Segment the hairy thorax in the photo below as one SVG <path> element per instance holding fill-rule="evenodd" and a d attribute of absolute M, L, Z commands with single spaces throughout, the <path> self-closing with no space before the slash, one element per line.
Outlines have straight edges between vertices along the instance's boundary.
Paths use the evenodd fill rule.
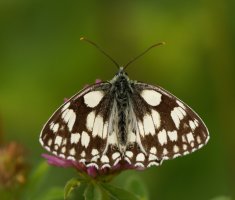
<path fill-rule="evenodd" d="M 130 106 L 129 104 L 130 102 L 131 87 L 128 81 L 125 76 L 121 76 L 119 77 L 118 77 L 114 84 L 114 88 L 115 98 L 117 104 L 118 116 L 118 124 L 117 122 L 118 127 L 118 131 L 117 138 L 118 136 L 119 147 L 122 152 L 124 152 L 126 147 L 127 141 L 127 136 L 128 132 L 127 128 L 128 122 L 128 117 Z"/>

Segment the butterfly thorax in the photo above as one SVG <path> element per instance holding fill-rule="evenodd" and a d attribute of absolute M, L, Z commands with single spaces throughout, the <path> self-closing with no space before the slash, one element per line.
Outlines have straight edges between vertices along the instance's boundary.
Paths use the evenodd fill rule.
<path fill-rule="evenodd" d="M 128 121 L 128 117 L 130 106 L 130 95 L 132 91 L 130 83 L 129 78 L 122 68 L 121 68 L 117 75 L 116 75 L 112 81 L 113 85 L 114 101 L 115 99 L 117 107 L 118 113 L 118 124 L 117 122 L 118 128 L 117 126 L 118 131 L 117 135 L 119 146 L 121 152 L 124 152 L 126 147 L 127 141 L 127 133 Z"/>

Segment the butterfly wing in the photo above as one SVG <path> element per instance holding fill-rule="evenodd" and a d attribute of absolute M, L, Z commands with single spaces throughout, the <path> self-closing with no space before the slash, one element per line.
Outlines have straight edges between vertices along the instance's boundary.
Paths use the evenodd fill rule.
<path fill-rule="evenodd" d="M 40 142 L 45 149 L 57 156 L 67 159 L 81 162 L 88 166 L 102 167 L 109 165 L 113 165 L 115 161 L 109 160 L 108 156 L 110 153 L 110 147 L 108 144 L 108 131 L 113 127 L 109 127 L 115 116 L 110 116 L 113 107 L 113 96 L 110 92 L 111 84 L 107 82 L 103 82 L 88 87 L 83 90 L 71 98 L 66 102 L 55 112 L 44 126 L 40 136 Z M 112 137 L 113 143 L 116 143 L 115 137 Z M 103 155 L 104 151 L 108 154 Z"/>
<path fill-rule="evenodd" d="M 127 146 L 126 160 L 137 166 L 144 167 L 148 167 L 152 165 L 159 165 L 164 160 L 170 159 L 190 153 L 200 148 L 207 143 L 209 136 L 208 130 L 203 122 L 195 112 L 188 106 L 180 100 L 162 88 L 142 83 L 132 83 L 133 92 L 130 96 L 130 104 L 132 105 L 131 112 L 135 117 L 135 124 L 128 125 L 131 127 L 129 140 L 131 140 L 131 135 L 136 135 L 135 139 Z"/>
<path fill-rule="evenodd" d="M 194 111 L 181 101 L 168 92 L 161 88 L 142 83 L 131 82 L 132 92 L 129 97 L 128 130 L 127 141 L 125 152 L 121 152 L 119 148 L 117 136 L 118 132 L 118 110 L 112 88 L 112 84 L 108 82 L 103 82 L 86 88 L 71 98 L 56 111 L 44 126 L 40 136 L 40 141 L 43 147 L 54 154 L 58 156 L 66 159 L 84 163 L 87 166 L 94 166 L 98 168 L 109 167 L 116 165 L 120 160 L 124 160 L 137 167 L 148 167 L 154 165 L 158 165 L 164 160 L 187 154 L 200 148 L 207 143 L 209 136 L 207 128 L 202 121 Z"/>

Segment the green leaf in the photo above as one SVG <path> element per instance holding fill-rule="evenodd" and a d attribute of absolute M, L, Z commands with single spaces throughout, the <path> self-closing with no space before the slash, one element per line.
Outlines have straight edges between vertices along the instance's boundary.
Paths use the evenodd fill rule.
<path fill-rule="evenodd" d="M 84 194 L 85 200 L 99 200 L 103 199 L 101 197 L 101 192 L 99 186 L 96 184 L 91 183 L 89 184 L 88 184 L 85 190 Z"/>
<path fill-rule="evenodd" d="M 146 188 L 142 180 L 138 177 L 135 176 L 133 177 L 128 178 L 126 184 L 125 188 L 126 188 L 137 196 L 140 197 L 138 198 L 142 200 L 146 200 L 150 199 L 148 197 L 148 193 Z"/>
<path fill-rule="evenodd" d="M 81 184 L 80 180 L 76 178 L 73 178 L 69 180 L 66 184 L 64 188 L 64 199 L 67 199 L 71 193 L 75 188 L 80 186 Z"/>
<path fill-rule="evenodd" d="M 24 190 L 23 198 L 21 199 L 34 199 L 35 196 L 37 196 L 37 194 L 44 179 L 47 174 L 47 173 L 49 169 L 49 165 L 44 161 L 37 166 L 29 176 L 29 178 L 27 182 L 27 184 Z"/>
<path fill-rule="evenodd" d="M 37 200 L 61 200 L 63 198 L 63 194 L 64 194 L 63 188 L 59 187 L 55 187 L 51 189 L 44 193 L 40 197 L 36 198 L 33 199 Z"/>
<path fill-rule="evenodd" d="M 115 200 L 140 200 L 140 198 L 139 198 L 134 194 L 121 188 L 114 186 L 110 184 L 101 183 L 103 184 L 99 184 L 101 185 L 101 189 L 103 189 L 103 190 L 107 195 L 108 197 L 109 195 L 110 199 Z"/>

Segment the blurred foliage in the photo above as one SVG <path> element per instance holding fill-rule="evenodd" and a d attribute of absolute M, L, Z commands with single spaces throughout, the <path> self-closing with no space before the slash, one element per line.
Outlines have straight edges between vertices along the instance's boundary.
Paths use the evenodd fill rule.
<path fill-rule="evenodd" d="M 48 118 L 62 102 L 64 98 L 71 96 L 82 88 L 86 84 L 92 83 L 97 77 L 107 81 L 115 74 L 116 70 L 112 63 L 95 49 L 88 45 L 79 41 L 80 36 L 86 36 L 99 44 L 120 63 L 124 64 L 151 44 L 165 40 L 167 44 L 153 50 L 127 68 L 130 78 L 154 84 L 159 84 L 186 102 L 200 115 L 207 125 L 211 135 L 211 139 L 205 148 L 188 156 L 165 162 L 160 168 L 153 167 L 142 172 L 128 171 L 123 173 L 114 180 L 113 184 L 122 187 L 124 182 L 138 173 L 139 179 L 145 186 L 149 194 L 149 199 L 188 199 L 192 200 L 235 197 L 235 161 L 234 156 L 235 134 L 234 118 L 235 108 L 235 14 L 234 10 L 235 1 L 231 0 L 178 1 L 168 0 L 133 1 L 129 0 L 111 1 L 104 0 L 96 1 L 54 1 L 38 0 L 34 1 L 26 0 L 0 0 L 0 7 L 0 134 L 1 140 L 7 143 L 13 140 L 23 144 L 28 152 L 29 161 L 32 167 L 32 172 L 41 166 L 45 173 L 38 176 L 45 179 L 41 185 L 29 178 L 26 189 L 32 187 L 27 193 L 29 199 L 36 198 L 47 199 L 42 195 L 51 194 L 60 196 L 65 182 L 75 175 L 75 171 L 54 168 L 50 170 L 45 166 L 40 164 L 42 160 L 40 154 L 44 151 L 38 141 L 40 130 Z M 82 196 L 79 189 L 76 194 Z M 35 196 L 33 190 L 39 194 Z"/>

